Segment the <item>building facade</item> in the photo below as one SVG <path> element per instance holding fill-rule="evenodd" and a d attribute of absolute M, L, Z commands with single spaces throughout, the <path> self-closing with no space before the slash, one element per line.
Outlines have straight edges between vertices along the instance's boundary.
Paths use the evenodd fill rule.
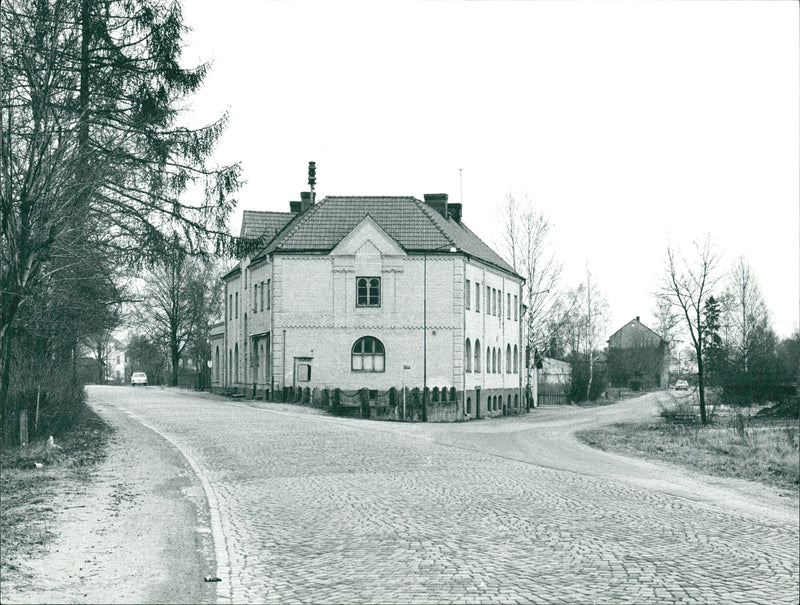
<path fill-rule="evenodd" d="M 258 394 L 293 387 L 385 391 L 391 388 L 455 389 L 463 419 L 514 413 L 522 408 L 521 277 L 461 221 L 462 205 L 449 203 L 447 194 L 426 195 L 424 202 L 412 197 L 328 197 L 316 203 L 305 193 L 300 202 L 291 202 L 289 213 L 245 213 L 241 234 L 254 237 L 263 233 L 264 249 L 240 261 L 225 277 L 225 319 L 212 344 L 215 385 L 222 390 Z"/>
<path fill-rule="evenodd" d="M 664 388 L 668 387 L 670 360 L 668 343 L 655 332 L 640 322 L 640 318 L 636 317 L 609 337 L 608 341 L 607 368 L 611 385 L 618 387 L 630 387 L 635 389 Z"/>

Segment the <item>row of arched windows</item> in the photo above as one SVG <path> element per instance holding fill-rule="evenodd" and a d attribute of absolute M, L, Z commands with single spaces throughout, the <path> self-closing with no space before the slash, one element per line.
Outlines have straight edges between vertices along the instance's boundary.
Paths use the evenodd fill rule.
<path fill-rule="evenodd" d="M 501 394 L 500 396 L 489 396 L 486 400 L 486 411 L 489 412 L 502 410 L 503 406 L 503 398 Z M 472 414 L 472 401 L 471 397 L 466 397 L 466 414 Z M 514 409 L 518 408 L 519 402 L 519 396 L 515 394 L 514 397 Z M 511 395 L 507 395 L 507 405 L 511 406 Z"/>
<path fill-rule="evenodd" d="M 468 337 L 465 343 L 465 372 L 471 372 L 480 373 L 483 356 L 480 340 L 476 339 L 473 345 Z M 495 348 L 487 347 L 485 351 L 485 369 L 486 373 L 502 373 L 503 369 L 503 354 L 501 349 Z M 519 353 L 517 345 L 512 346 L 508 344 L 505 351 L 505 372 L 509 374 L 519 372 Z"/>

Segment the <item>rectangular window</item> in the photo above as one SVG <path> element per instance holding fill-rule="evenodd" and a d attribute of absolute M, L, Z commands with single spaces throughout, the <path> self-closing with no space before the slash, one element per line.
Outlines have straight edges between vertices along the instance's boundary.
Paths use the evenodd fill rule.
<path fill-rule="evenodd" d="M 258 284 L 253 285 L 253 293 L 252 300 L 253 308 L 253 312 L 257 312 L 258 310 L 258 303 L 257 296 Z"/>
<path fill-rule="evenodd" d="M 511 318 L 511 295 L 509 292 L 507 295 L 507 319 L 510 320 Z"/>
<path fill-rule="evenodd" d="M 471 293 L 471 284 L 470 280 L 466 280 L 465 285 L 465 309 L 468 310 L 470 309 Z"/>
<path fill-rule="evenodd" d="M 381 307 L 380 284 L 381 281 L 379 277 L 356 277 L 356 307 Z"/>
<path fill-rule="evenodd" d="M 229 319 L 233 319 L 233 294 L 230 294 L 229 307 Z"/>
<path fill-rule="evenodd" d="M 271 280 L 268 279 L 267 282 L 266 303 L 266 308 L 269 309 L 271 308 Z"/>
<path fill-rule="evenodd" d="M 480 283 L 476 282 L 475 287 L 475 308 L 476 312 L 480 312 L 480 295 L 481 297 Z"/>
<path fill-rule="evenodd" d="M 239 293 L 237 292 L 235 293 L 234 306 L 234 317 L 238 319 L 238 313 Z"/>
<path fill-rule="evenodd" d="M 517 295 L 514 295 L 514 320 L 517 321 L 518 319 L 518 302 Z"/>
<path fill-rule="evenodd" d="M 260 304 L 261 310 L 263 313 L 264 309 L 264 290 L 265 284 L 262 280 L 261 284 L 260 295 Z"/>
<path fill-rule="evenodd" d="M 490 286 L 486 286 L 486 298 L 485 302 L 486 310 L 486 314 L 491 314 L 491 309 L 492 303 L 491 305 L 492 297 L 492 289 Z"/>

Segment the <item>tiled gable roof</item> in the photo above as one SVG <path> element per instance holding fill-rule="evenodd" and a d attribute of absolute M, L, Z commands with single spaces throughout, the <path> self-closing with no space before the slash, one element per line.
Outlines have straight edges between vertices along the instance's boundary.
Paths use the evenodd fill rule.
<path fill-rule="evenodd" d="M 273 238 L 295 215 L 291 213 L 245 210 L 243 213 L 242 224 L 240 232 L 240 237 L 256 238 L 262 235 L 267 235 Z"/>
<path fill-rule="evenodd" d="M 664 341 L 663 337 L 656 332 L 652 329 L 642 323 L 639 318 L 635 318 L 629 322 L 619 329 L 612 334 L 607 340 L 610 341 L 614 339 L 620 334 L 627 328 L 634 328 L 639 330 L 643 329 L 659 339 L 660 341 Z"/>
<path fill-rule="evenodd" d="M 451 218 L 446 219 L 425 203 L 413 197 L 368 196 L 354 197 L 336 197 L 328 196 L 294 219 L 268 245 L 264 253 L 281 252 L 329 252 L 368 215 L 408 252 L 417 252 L 439 250 L 452 245 L 462 252 L 509 272 L 515 272 L 503 259 L 462 223 L 457 223 Z"/>

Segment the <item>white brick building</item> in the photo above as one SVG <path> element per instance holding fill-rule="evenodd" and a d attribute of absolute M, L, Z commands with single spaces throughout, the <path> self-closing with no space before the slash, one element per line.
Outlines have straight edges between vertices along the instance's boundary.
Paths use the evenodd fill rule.
<path fill-rule="evenodd" d="M 296 387 L 387 390 L 392 387 L 455 388 L 462 417 L 495 415 L 522 409 L 521 277 L 461 221 L 461 204 L 450 204 L 446 194 L 425 195 L 425 202 L 409 197 L 328 197 L 315 204 L 306 192 L 301 202 L 291 202 L 291 213 L 245 212 L 241 234 L 250 237 L 266 234 L 267 245 L 225 275 L 225 321 L 212 343 L 215 368 L 212 374 L 218 389 L 251 393 Z"/>

